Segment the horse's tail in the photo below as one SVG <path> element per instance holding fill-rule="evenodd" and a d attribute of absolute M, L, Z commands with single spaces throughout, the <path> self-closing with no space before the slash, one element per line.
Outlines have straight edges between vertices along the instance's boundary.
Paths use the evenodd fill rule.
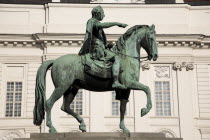
<path fill-rule="evenodd" d="M 48 69 L 53 65 L 54 61 L 55 60 L 50 60 L 45 62 L 39 67 L 39 68 L 37 72 L 36 79 L 35 96 L 35 104 L 33 114 L 34 114 L 33 123 L 36 125 L 41 125 L 43 120 L 45 116 L 45 110 L 46 94 L 45 96 L 46 88 L 46 74 Z"/>

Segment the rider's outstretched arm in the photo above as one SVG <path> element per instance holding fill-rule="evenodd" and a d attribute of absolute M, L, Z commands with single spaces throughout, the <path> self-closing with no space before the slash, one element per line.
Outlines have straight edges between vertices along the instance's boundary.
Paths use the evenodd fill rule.
<path fill-rule="evenodd" d="M 99 23 L 97 24 L 98 28 L 108 28 L 114 26 L 116 26 L 124 28 L 128 25 L 126 24 L 115 22 L 106 22 L 104 23 Z"/>

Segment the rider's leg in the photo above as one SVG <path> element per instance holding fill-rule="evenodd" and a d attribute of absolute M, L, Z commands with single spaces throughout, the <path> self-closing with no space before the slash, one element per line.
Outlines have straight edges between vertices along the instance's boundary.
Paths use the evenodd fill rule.
<path fill-rule="evenodd" d="M 112 88 L 119 89 L 125 89 L 127 88 L 123 85 L 119 83 L 119 79 L 120 67 L 120 58 L 117 56 L 115 56 L 114 59 L 114 63 L 112 67 L 113 81 L 114 79 L 113 83 Z"/>

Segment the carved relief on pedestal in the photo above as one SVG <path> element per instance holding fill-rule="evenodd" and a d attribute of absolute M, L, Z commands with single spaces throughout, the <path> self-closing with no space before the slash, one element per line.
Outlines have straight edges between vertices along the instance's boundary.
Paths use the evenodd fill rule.
<path fill-rule="evenodd" d="M 184 62 L 180 63 L 176 62 L 173 64 L 173 68 L 174 70 L 178 70 L 182 71 L 182 68 L 186 68 L 187 71 L 195 69 L 194 68 L 194 67 L 193 63 L 188 63 Z"/>
<path fill-rule="evenodd" d="M 22 137 L 20 133 L 19 135 L 19 132 L 11 131 L 7 132 L 6 133 L 1 136 L 3 137 L 0 137 L 1 140 L 13 140 L 13 138 L 21 138 Z"/>
<path fill-rule="evenodd" d="M 156 78 L 170 78 L 170 67 L 168 66 L 155 66 L 155 70 L 156 74 L 155 72 Z"/>
<path fill-rule="evenodd" d="M 163 130 L 159 133 L 164 133 L 167 138 L 175 138 L 174 134 L 172 132 L 165 130 Z"/>

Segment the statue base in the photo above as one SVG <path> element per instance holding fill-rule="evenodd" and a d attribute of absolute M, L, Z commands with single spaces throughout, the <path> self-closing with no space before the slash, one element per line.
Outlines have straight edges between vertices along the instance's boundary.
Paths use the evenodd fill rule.
<path fill-rule="evenodd" d="M 82 133 L 76 132 L 78 133 L 32 133 L 30 137 L 31 138 L 23 138 L 13 139 L 16 140 L 184 140 L 181 138 L 166 138 L 164 133 L 123 133 L 115 132 L 117 133 L 103 132 L 88 132 Z"/>

